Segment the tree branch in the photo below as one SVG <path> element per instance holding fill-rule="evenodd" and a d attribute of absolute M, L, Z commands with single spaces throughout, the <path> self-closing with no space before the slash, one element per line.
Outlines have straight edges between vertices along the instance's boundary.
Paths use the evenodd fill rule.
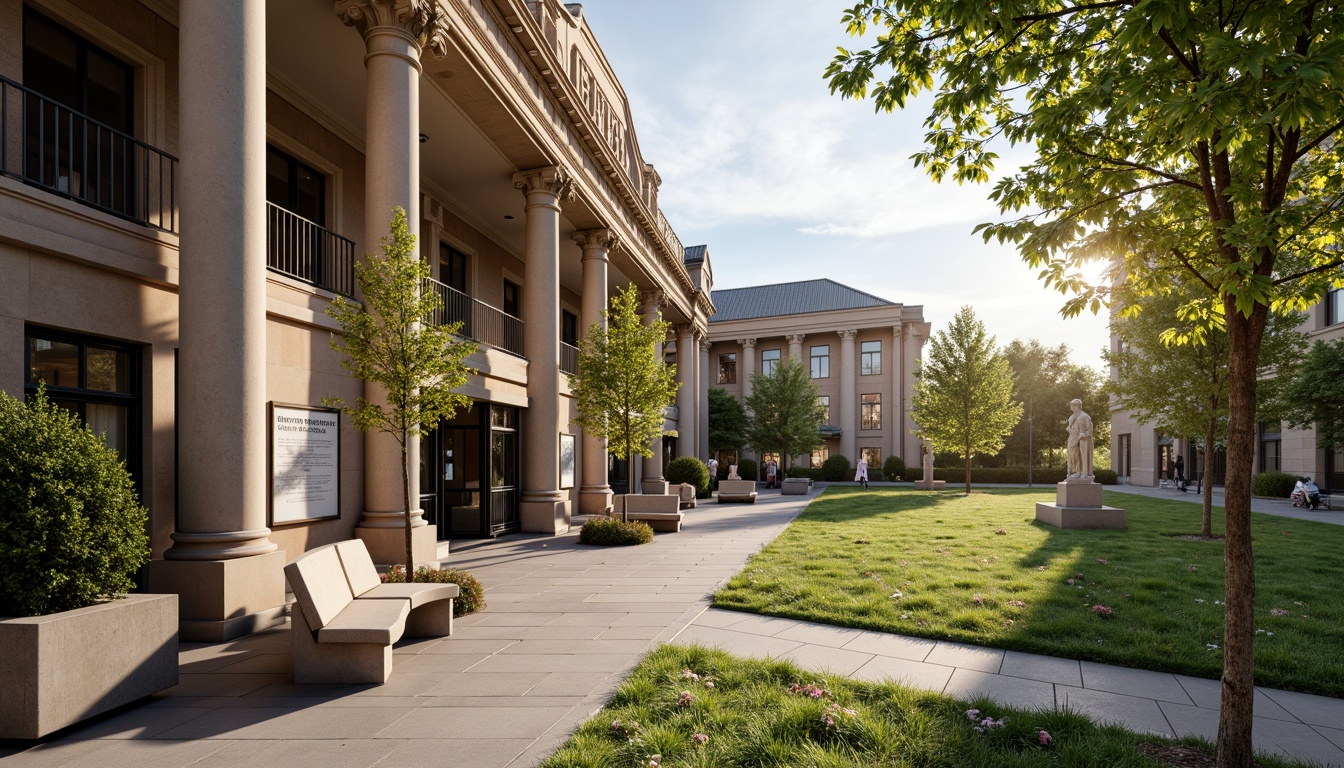
<path fill-rule="evenodd" d="M 1287 276 L 1281 278 L 1273 281 L 1273 285 L 1278 285 L 1305 277 L 1309 275 L 1337 268 L 1344 264 L 1344 259 L 1341 259 L 1325 264 Z"/>
<path fill-rule="evenodd" d="M 1097 161 L 1134 169 L 1152 174 L 1168 180 L 1176 184 L 1203 191 L 1203 187 L 1199 184 L 1183 177 L 1163 171 L 1159 169 L 1127 160 L 1105 157 L 1087 152 L 1073 146 L 1071 150 L 1083 156 Z"/>
<path fill-rule="evenodd" d="M 1318 146 L 1334 134 L 1344 128 L 1344 120 L 1341 120 L 1329 128 L 1317 137 L 1301 147 L 1297 152 L 1294 160 L 1299 159 L 1307 154 Z"/>
<path fill-rule="evenodd" d="M 1134 3 L 1130 0 L 1109 0 L 1111 1 L 1076 5 L 1050 12 L 1013 17 L 1013 22 L 1021 23 L 1061 18 L 1084 11 L 1120 7 L 1132 7 Z"/>
<path fill-rule="evenodd" d="M 1197 81 L 1202 75 L 1197 63 L 1186 57 L 1171 37 L 1169 31 L 1165 28 L 1161 28 L 1158 33 L 1159 37 L 1167 46 L 1179 63 L 1187 69 Z"/>
<path fill-rule="evenodd" d="M 1216 296 L 1219 294 L 1218 289 L 1199 272 L 1190 262 L 1183 252 L 1178 248 L 1173 247 L 1170 252 L 1185 268 L 1191 274 L 1210 290 L 1212 294 Z"/>

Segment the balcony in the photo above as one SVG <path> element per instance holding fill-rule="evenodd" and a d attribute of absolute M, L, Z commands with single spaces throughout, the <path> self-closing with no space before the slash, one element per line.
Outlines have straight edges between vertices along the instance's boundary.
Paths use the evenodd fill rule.
<path fill-rule="evenodd" d="M 523 357 L 523 321 L 475 299 L 436 280 L 426 279 L 425 290 L 434 292 L 440 299 L 440 307 L 428 320 L 438 326 L 462 323 L 457 335 L 503 350 L 519 357 Z"/>
<path fill-rule="evenodd" d="M 354 242 L 285 209 L 267 202 L 268 242 L 267 265 L 271 270 L 346 296 L 352 296 L 354 292 Z"/>
<path fill-rule="evenodd" d="M 0 77 L 0 174 L 129 221 L 168 232 L 176 232 L 175 184 L 176 158 L 125 133 L 94 120 L 8 78 Z"/>
<path fill-rule="evenodd" d="M 562 341 L 560 344 L 560 371 L 567 374 L 578 374 L 578 365 L 579 349 L 575 346 Z"/>

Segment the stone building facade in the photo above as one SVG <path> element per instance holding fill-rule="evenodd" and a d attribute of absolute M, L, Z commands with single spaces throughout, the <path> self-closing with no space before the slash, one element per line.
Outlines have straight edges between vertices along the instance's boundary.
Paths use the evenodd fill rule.
<path fill-rule="evenodd" d="M 284 605 L 283 562 L 306 549 L 359 535 L 381 562 L 396 562 L 403 533 L 400 451 L 389 437 L 356 433 L 342 417 L 325 499 L 332 515 L 293 518 L 276 511 L 292 501 L 275 481 L 289 447 L 275 436 L 283 414 L 320 412 L 323 397 L 380 396 L 376 388 L 350 378 L 328 343 L 336 327 L 323 311 L 338 294 L 357 297 L 351 264 L 385 237 L 394 206 L 405 209 L 445 306 L 434 322 L 463 321 L 463 334 L 481 342 L 466 391 L 477 404 L 412 447 L 410 472 L 422 510 L 413 526 L 417 561 L 437 560 L 448 538 L 567 530 L 572 514 L 604 509 L 611 497 L 606 446 L 579 431 L 565 373 L 574 369 L 578 336 L 600 318 L 611 292 L 635 283 L 665 319 L 702 337 L 712 312 L 707 258 L 689 268 L 684 248 L 657 204 L 661 178 L 640 152 L 627 98 L 577 5 L 550 0 L 97 0 L 0 0 L 0 74 L 4 104 L 0 166 L 0 390 L 18 397 L 44 383 L 51 397 L 75 410 L 123 454 L 149 508 L 153 559 L 143 577 L 149 590 L 181 593 L 182 639 L 222 639 L 280 622 Z M 703 392 L 686 377 L 686 402 L 669 412 L 668 429 L 698 418 Z"/>
<path fill-rule="evenodd" d="M 909 408 L 915 370 L 930 332 L 920 306 L 902 305 L 826 279 L 724 290 L 714 293 L 717 313 L 710 319 L 704 366 L 711 373 L 707 388 L 719 388 L 744 400 L 751 395 L 751 374 L 768 373 L 780 360 L 791 358 L 808 365 L 827 413 L 825 445 L 811 456 L 796 457 L 803 466 L 817 466 L 830 455 L 843 455 L 854 465 L 862 453 L 876 471 L 888 456 L 895 455 L 910 463 L 918 463 L 920 450 Z M 699 455 L 708 455 L 707 435 Z"/>
<path fill-rule="evenodd" d="M 1153 486 L 1173 476 L 1172 463 L 1177 455 L 1182 456 L 1187 479 L 1197 480 L 1203 475 L 1204 459 L 1199 440 L 1163 435 L 1136 420 L 1130 412 L 1113 407 L 1111 434 L 1112 465 L 1124 483 Z M 1311 477 L 1321 488 L 1344 492 L 1344 450 L 1318 448 L 1315 428 L 1292 429 L 1284 422 L 1263 422 L 1257 425 L 1257 453 L 1254 466 L 1255 473 L 1276 469 L 1294 475 Z M 1344 289 L 1328 292 L 1324 300 L 1309 310 L 1299 330 L 1308 334 L 1310 342 L 1336 340 L 1344 335 Z M 1214 456 L 1211 470 L 1214 486 L 1221 485 L 1224 479 L 1225 463 L 1222 450 L 1217 450 Z M 1112 350 L 1120 342 L 1111 337 Z M 1113 377 L 1118 374 L 1113 368 L 1109 374 Z"/>

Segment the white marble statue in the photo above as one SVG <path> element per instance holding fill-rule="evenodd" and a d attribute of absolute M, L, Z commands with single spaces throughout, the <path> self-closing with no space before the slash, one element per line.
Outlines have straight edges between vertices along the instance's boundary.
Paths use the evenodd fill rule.
<path fill-rule="evenodd" d="M 1091 477 L 1093 473 L 1093 425 L 1090 416 L 1082 410 L 1082 400 L 1076 398 L 1070 402 L 1071 414 L 1068 421 L 1068 477 Z"/>

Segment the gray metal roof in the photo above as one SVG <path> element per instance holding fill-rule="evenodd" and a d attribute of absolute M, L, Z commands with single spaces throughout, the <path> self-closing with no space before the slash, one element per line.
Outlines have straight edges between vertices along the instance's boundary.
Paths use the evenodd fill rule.
<path fill-rule="evenodd" d="M 827 279 L 732 289 L 714 290 L 713 297 L 717 312 L 709 319 L 711 323 L 754 318 L 813 313 L 881 306 L 896 306 L 895 302 L 888 301 Z"/>
<path fill-rule="evenodd" d="M 707 245 L 703 245 L 688 246 L 684 248 L 684 263 L 690 263 L 703 261 L 705 257 L 707 249 Z"/>

